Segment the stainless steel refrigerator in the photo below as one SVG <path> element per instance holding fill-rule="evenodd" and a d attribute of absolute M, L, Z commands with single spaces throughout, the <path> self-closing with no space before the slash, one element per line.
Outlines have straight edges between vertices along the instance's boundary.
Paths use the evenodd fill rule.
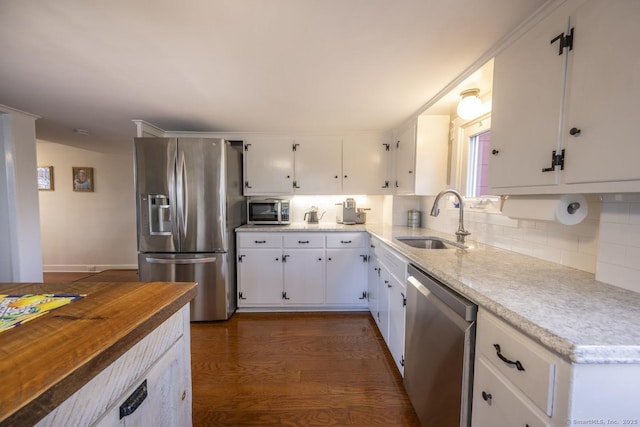
<path fill-rule="evenodd" d="M 139 278 L 143 281 L 198 281 L 197 295 L 191 304 L 191 321 L 227 320 L 236 309 L 235 249 L 235 228 L 245 223 L 244 198 L 242 194 L 242 157 L 241 144 L 234 144 L 222 139 L 198 138 L 144 138 L 134 139 L 134 173 L 136 184 Z"/>

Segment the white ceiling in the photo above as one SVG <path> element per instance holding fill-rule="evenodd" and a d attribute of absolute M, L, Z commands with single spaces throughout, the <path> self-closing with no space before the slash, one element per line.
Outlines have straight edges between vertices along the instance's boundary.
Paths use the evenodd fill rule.
<path fill-rule="evenodd" d="M 182 131 L 330 132 L 392 129 L 408 119 L 546 1 L 540 0 L 103 0 L 0 0 L 0 103 L 41 116 L 37 123 L 38 139 L 105 150 L 129 145 L 135 129 L 131 119 L 143 119 L 166 130 Z M 74 135 L 73 128 L 87 129 L 90 136 Z"/>

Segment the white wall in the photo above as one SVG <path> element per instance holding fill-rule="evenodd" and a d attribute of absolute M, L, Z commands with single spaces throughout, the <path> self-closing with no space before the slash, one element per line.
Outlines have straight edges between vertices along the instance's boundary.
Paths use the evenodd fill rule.
<path fill-rule="evenodd" d="M 38 140 L 37 147 L 38 165 L 54 167 L 54 191 L 39 191 L 43 263 L 44 271 L 98 271 L 117 268 L 137 268 L 136 220 L 133 169 L 133 152 L 123 154 L 101 153 L 49 142 Z M 72 166 L 94 167 L 94 192 L 73 192 L 72 187 Z"/>

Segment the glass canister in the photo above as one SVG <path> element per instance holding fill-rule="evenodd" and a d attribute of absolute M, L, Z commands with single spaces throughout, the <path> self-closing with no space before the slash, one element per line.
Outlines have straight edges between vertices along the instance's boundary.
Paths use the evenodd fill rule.
<path fill-rule="evenodd" d="M 419 228 L 421 224 L 421 211 L 412 209 L 407 212 L 407 227 L 415 228 Z"/>

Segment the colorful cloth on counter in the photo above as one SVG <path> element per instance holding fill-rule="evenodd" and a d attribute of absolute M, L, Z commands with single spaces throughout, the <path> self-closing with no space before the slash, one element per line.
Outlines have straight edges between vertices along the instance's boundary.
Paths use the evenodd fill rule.
<path fill-rule="evenodd" d="M 0 332 L 11 328 L 33 319 L 57 308 L 61 307 L 84 297 L 86 295 L 70 294 L 18 294 L 14 295 L 0 294 Z"/>

